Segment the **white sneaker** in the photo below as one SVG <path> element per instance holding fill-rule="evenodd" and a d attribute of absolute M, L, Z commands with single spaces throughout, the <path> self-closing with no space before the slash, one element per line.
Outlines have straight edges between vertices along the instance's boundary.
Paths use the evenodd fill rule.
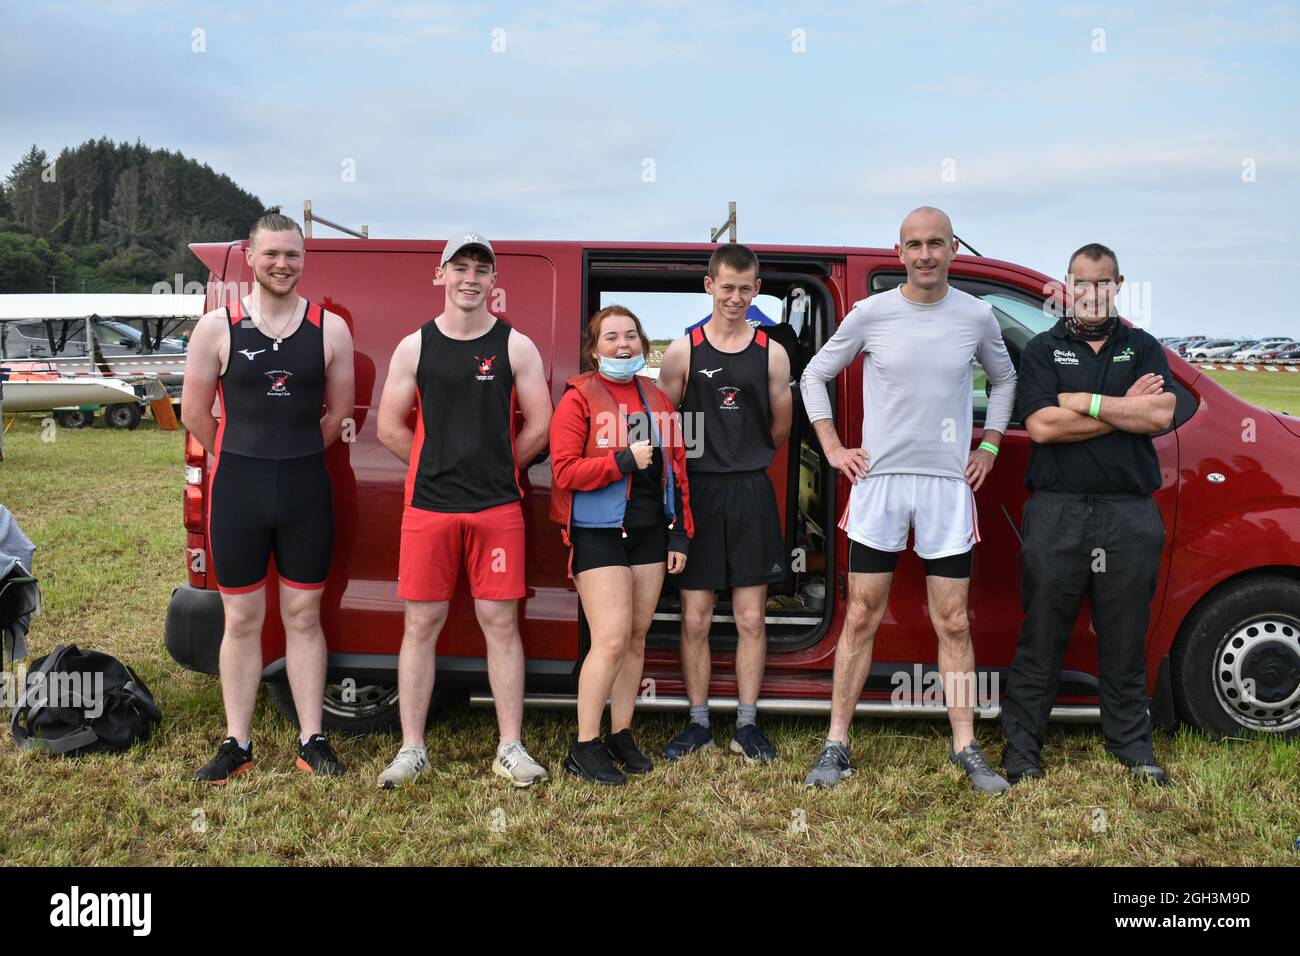
<path fill-rule="evenodd" d="M 429 767 L 424 749 L 411 746 L 403 746 L 389 765 L 378 777 L 378 786 L 384 789 L 391 789 L 400 784 L 413 780 Z"/>
<path fill-rule="evenodd" d="M 492 766 L 493 772 L 508 779 L 517 787 L 527 787 L 535 783 L 548 781 L 549 777 L 547 770 L 530 756 L 519 741 L 515 741 L 501 747 Z"/>

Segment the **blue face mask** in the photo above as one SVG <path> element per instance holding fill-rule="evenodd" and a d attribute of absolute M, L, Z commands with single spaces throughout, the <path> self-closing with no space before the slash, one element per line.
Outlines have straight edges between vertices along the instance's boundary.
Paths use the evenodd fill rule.
<path fill-rule="evenodd" d="M 641 354 L 624 359 L 613 358 L 601 356 L 599 370 L 601 374 L 613 380 L 623 382 L 629 381 L 646 366 L 644 355 Z"/>

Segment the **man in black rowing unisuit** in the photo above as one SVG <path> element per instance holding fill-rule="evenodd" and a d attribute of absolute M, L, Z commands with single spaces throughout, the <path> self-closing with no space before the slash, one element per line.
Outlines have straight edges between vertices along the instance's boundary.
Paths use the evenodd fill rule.
<path fill-rule="evenodd" d="M 208 541 L 226 618 L 219 660 L 228 734 L 213 759 L 195 772 L 194 780 L 218 785 L 252 768 L 251 721 L 263 667 L 262 634 L 270 556 L 274 554 L 285 639 L 286 668 L 302 732 L 296 768 L 313 774 L 335 776 L 346 769 L 320 730 L 328 653 L 320 621 L 321 596 L 329 573 L 333 528 L 332 489 L 323 454 L 354 410 L 354 373 L 351 334 L 342 319 L 296 294 L 304 263 L 304 240 L 296 221 L 273 210 L 253 224 L 246 255 L 256 281 L 251 293 L 201 317 L 188 350 L 181 416 L 187 428 L 215 457 L 209 492 Z"/>

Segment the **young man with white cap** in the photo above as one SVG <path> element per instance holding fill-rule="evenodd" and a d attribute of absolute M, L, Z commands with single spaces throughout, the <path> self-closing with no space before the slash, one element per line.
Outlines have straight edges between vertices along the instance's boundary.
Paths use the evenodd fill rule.
<path fill-rule="evenodd" d="M 546 445 L 552 406 L 541 356 L 531 340 L 488 312 L 487 303 L 495 282 L 496 258 L 489 241 L 474 232 L 455 233 L 446 244 L 435 277 L 445 288 L 444 311 L 401 341 L 393 354 L 379 409 L 378 433 L 385 446 L 408 465 L 401 536 L 398 596 L 406 600 L 406 623 L 399 659 L 399 696 L 404 745 L 377 781 L 385 789 L 413 779 L 428 767 L 423 735 L 435 677 L 435 642 L 446 620 L 462 565 L 466 571 L 478 621 L 485 636 L 488 670 L 501 736 L 492 770 L 521 788 L 548 778 L 547 770 L 530 756 L 520 741 L 526 663 L 517 622 L 517 603 L 525 595 L 525 538 L 517 462 L 530 462 Z M 525 419 L 521 431 L 512 437 L 512 407 L 516 402 Z M 412 405 L 418 410 L 414 432 L 405 424 Z"/>

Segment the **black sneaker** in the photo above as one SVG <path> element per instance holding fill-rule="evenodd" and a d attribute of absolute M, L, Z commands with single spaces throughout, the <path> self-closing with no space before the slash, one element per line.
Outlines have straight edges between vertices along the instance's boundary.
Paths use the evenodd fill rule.
<path fill-rule="evenodd" d="M 1003 750 L 1001 761 L 1006 773 L 1006 780 L 1013 786 L 1024 780 L 1039 780 L 1044 778 L 1044 772 L 1038 763 L 1028 758 L 1009 744 Z"/>
<path fill-rule="evenodd" d="M 300 744 L 300 750 L 295 765 L 300 770 L 319 776 L 342 776 L 346 768 L 332 748 L 324 735 L 314 733 L 305 744 Z"/>
<path fill-rule="evenodd" d="M 712 747 L 714 743 L 711 730 L 691 720 L 683 730 L 672 739 L 665 748 L 664 755 L 669 761 L 675 761 L 695 751 Z"/>
<path fill-rule="evenodd" d="M 611 786 L 620 786 L 626 783 L 626 776 L 614 767 L 604 741 L 599 738 L 584 742 L 574 741 L 564 761 L 564 769 L 571 774 L 593 783 Z"/>
<path fill-rule="evenodd" d="M 651 772 L 654 768 L 652 761 L 641 752 L 637 746 L 630 729 L 625 729 L 615 734 L 607 735 L 604 742 L 611 756 L 616 763 L 621 764 L 627 773 L 636 774 L 643 774 Z"/>
<path fill-rule="evenodd" d="M 746 761 L 750 763 L 760 762 L 767 763 L 775 759 L 777 755 L 774 747 L 756 723 L 737 728 L 730 744 L 730 750 L 744 755 Z"/>
<path fill-rule="evenodd" d="M 222 743 L 213 759 L 197 770 L 193 777 L 193 781 L 219 785 L 225 784 L 230 778 L 249 771 L 253 766 L 251 741 L 247 750 L 242 749 L 234 737 L 228 737 Z"/>

